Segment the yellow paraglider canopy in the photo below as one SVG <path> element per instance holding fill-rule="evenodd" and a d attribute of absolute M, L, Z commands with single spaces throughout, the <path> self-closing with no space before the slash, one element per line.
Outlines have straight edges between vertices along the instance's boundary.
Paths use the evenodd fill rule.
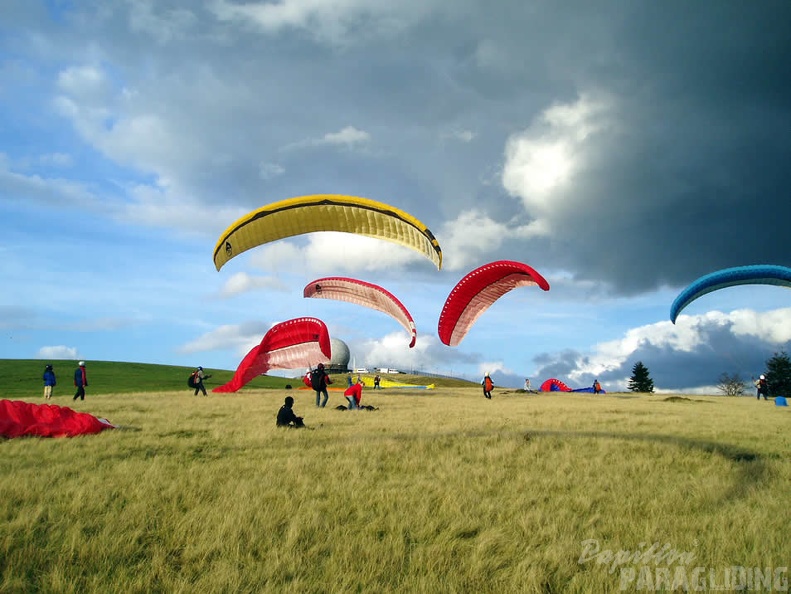
<path fill-rule="evenodd" d="M 217 243 L 214 252 L 214 263 L 218 271 L 232 258 L 250 249 L 263 244 L 292 236 L 321 231 L 332 231 L 352 233 L 391 241 L 416 250 L 434 262 L 437 268 L 441 270 L 442 254 L 438 241 L 424 224 L 410 214 L 389 205 L 366 198 L 342 195 L 323 194 L 292 198 L 276 202 L 249 213 L 231 224 L 223 233 Z"/>

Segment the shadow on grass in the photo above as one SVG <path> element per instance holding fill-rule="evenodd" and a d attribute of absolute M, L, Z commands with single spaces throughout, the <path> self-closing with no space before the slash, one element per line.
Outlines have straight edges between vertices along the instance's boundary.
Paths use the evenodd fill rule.
<path fill-rule="evenodd" d="M 756 452 L 730 444 L 699 440 L 684 437 L 655 434 L 635 434 L 608 432 L 582 431 L 563 431 L 536 429 L 524 433 L 523 438 L 527 441 L 532 441 L 536 438 L 549 437 L 568 439 L 608 439 L 652 443 L 657 443 L 715 454 L 722 457 L 736 465 L 737 475 L 731 489 L 723 493 L 722 501 L 748 496 L 748 492 L 769 479 L 769 473 L 763 456 Z"/>

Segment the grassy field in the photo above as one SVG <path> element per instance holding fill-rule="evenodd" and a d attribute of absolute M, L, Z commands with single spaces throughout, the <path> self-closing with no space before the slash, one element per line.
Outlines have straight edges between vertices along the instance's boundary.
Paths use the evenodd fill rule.
<path fill-rule="evenodd" d="M 108 418 L 120 428 L 81 438 L 0 440 L 0 592 L 571 592 L 670 591 L 685 583 L 691 591 L 729 590 L 748 578 L 754 590 L 781 590 L 791 558 L 791 520 L 790 410 L 750 398 L 565 394 L 534 395 L 495 389 L 492 401 L 483 398 L 479 387 L 441 387 L 434 390 L 366 390 L 362 402 L 378 407 L 376 411 L 337 411 L 343 397 L 332 392 L 327 409 L 315 409 L 312 391 L 254 388 L 235 395 L 193 397 L 186 387 L 179 390 L 103 393 L 89 391 L 85 401 L 73 403 L 70 397 L 53 402 Z M 311 430 L 275 429 L 274 416 L 285 395 L 292 395 Z"/>

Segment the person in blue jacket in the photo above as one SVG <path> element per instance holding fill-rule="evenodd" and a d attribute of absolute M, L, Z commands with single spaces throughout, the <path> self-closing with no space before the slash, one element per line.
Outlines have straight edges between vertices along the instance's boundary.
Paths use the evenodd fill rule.
<path fill-rule="evenodd" d="M 53 388 L 56 384 L 56 377 L 52 365 L 48 364 L 45 368 L 43 375 L 44 387 L 44 399 L 51 399 L 52 395 Z"/>
<path fill-rule="evenodd" d="M 77 397 L 84 401 L 85 395 L 85 389 L 88 385 L 87 374 L 84 361 L 80 361 L 77 368 L 74 373 L 74 384 L 77 389 L 73 398 L 73 400 L 77 400 Z"/>

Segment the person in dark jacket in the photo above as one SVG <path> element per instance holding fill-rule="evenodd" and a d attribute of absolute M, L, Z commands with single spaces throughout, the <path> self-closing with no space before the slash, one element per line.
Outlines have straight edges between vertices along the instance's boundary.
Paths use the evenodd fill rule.
<path fill-rule="evenodd" d="M 293 410 L 294 399 L 290 396 L 287 396 L 283 404 L 277 414 L 276 423 L 277 427 L 301 428 L 305 427 L 303 420 L 303 418 L 296 415 Z"/>
<path fill-rule="evenodd" d="M 325 407 L 329 398 L 327 385 L 333 383 L 326 371 L 323 363 L 319 363 L 316 369 L 311 372 L 311 385 L 316 394 L 316 407 Z M 320 399 L 323 394 L 323 401 Z"/>
<path fill-rule="evenodd" d="M 44 399 L 51 399 L 52 395 L 53 388 L 56 384 L 56 377 L 52 365 L 48 364 L 45 368 L 43 375 L 44 387 Z"/>
<path fill-rule="evenodd" d="M 74 373 L 74 384 L 77 389 L 73 398 L 73 400 L 77 400 L 77 397 L 84 401 L 85 397 L 85 389 L 88 385 L 87 374 L 84 361 L 80 361 L 77 368 Z"/>

